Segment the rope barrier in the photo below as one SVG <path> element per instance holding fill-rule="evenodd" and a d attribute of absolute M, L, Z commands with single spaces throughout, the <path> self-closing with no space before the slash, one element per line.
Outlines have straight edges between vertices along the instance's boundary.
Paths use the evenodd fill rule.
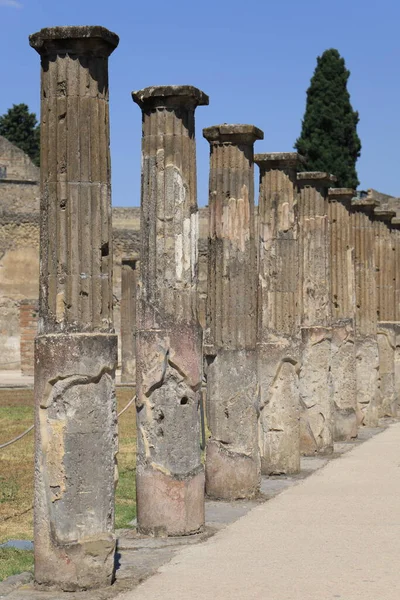
<path fill-rule="evenodd" d="M 31 431 L 34 429 L 34 425 L 32 425 L 24 432 L 18 436 L 11 440 L 5 443 L 0 445 L 0 450 L 5 448 L 10 445 L 16 442 L 21 439 Z"/>
<path fill-rule="evenodd" d="M 34 425 L 32 425 L 25 431 L 24 432 L 13 439 L 7 442 L 0 445 L 0 450 L 5 448 L 20 440 L 21 439 L 31 431 L 34 429 Z M 120 413 L 117 414 L 118 418 L 132 405 L 136 398 L 136 394 L 128 403 Z"/>

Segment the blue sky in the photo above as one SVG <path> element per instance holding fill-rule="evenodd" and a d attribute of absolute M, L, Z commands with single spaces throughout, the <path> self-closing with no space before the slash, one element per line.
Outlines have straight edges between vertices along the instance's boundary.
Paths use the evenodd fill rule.
<path fill-rule="evenodd" d="M 140 204 L 140 153 L 141 121 L 140 110 L 131 100 L 130 91 L 150 85 L 167 84 L 191 84 L 200 88 L 210 96 L 210 106 L 197 108 L 198 197 L 200 206 L 207 203 L 208 187 L 208 144 L 202 137 L 202 128 L 223 122 L 252 123 L 264 130 L 265 140 L 256 143 L 256 152 L 290 151 L 300 131 L 307 89 L 319 54 L 334 46 L 342 54 L 351 73 L 349 85 L 353 107 L 360 112 L 359 134 L 362 142 L 362 154 L 357 166 L 362 190 L 371 187 L 400 197 L 400 115 L 399 106 L 400 84 L 400 4 L 398 0 L 382 0 L 378 3 L 365 0 L 288 0 L 281 2 L 266 0 L 155 0 L 151 2 L 126 0 L 0 0 L 0 48 L 2 79 L 0 98 L 0 115 L 13 104 L 24 102 L 39 115 L 39 56 L 28 45 L 28 35 L 46 26 L 95 24 L 106 26 L 120 35 L 120 44 L 110 59 L 110 90 L 113 205 L 136 206 Z"/>

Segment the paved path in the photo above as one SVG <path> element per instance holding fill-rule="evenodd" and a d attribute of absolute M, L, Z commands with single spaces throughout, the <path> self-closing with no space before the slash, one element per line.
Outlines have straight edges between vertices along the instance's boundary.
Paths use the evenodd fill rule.
<path fill-rule="evenodd" d="M 400 600 L 400 424 L 396 424 L 334 461 L 305 480 L 266 503 L 261 505 L 201 545 L 187 547 L 181 551 L 155 575 L 131 592 L 119 595 L 118 600 L 329 600 Z"/>

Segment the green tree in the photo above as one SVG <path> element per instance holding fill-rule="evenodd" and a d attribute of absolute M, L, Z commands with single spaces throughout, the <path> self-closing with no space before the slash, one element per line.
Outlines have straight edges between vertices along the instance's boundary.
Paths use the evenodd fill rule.
<path fill-rule="evenodd" d="M 37 122 L 36 113 L 29 113 L 29 107 L 25 104 L 21 103 L 12 107 L 4 115 L 0 116 L 0 135 L 4 137 L 9 141 L 25 152 L 32 160 L 35 164 L 39 166 L 40 158 L 40 128 Z"/>
<path fill-rule="evenodd" d="M 306 169 L 310 171 L 323 171 L 331 173 L 337 176 L 337 187 L 344 187 L 357 188 L 359 183 L 356 168 L 356 163 L 361 151 L 361 143 L 357 133 L 357 126 L 359 119 L 358 113 L 352 109 L 347 84 L 350 74 L 346 68 L 344 60 L 336 49 L 328 49 L 317 60 L 317 65 L 307 92 L 307 103 L 300 136 L 295 143 L 296 150 L 306 158 Z"/>

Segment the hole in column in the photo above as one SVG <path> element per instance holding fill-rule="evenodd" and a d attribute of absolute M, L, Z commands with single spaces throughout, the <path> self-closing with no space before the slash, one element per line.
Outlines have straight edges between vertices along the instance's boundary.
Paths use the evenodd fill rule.
<path fill-rule="evenodd" d="M 183 405 L 187 405 L 189 400 L 188 401 L 188 397 L 184 396 L 183 396 L 180 401 L 180 404 Z"/>
<path fill-rule="evenodd" d="M 101 249 L 101 256 L 104 257 L 108 256 L 109 254 L 109 245 L 107 241 L 106 243 L 102 244 Z"/>

